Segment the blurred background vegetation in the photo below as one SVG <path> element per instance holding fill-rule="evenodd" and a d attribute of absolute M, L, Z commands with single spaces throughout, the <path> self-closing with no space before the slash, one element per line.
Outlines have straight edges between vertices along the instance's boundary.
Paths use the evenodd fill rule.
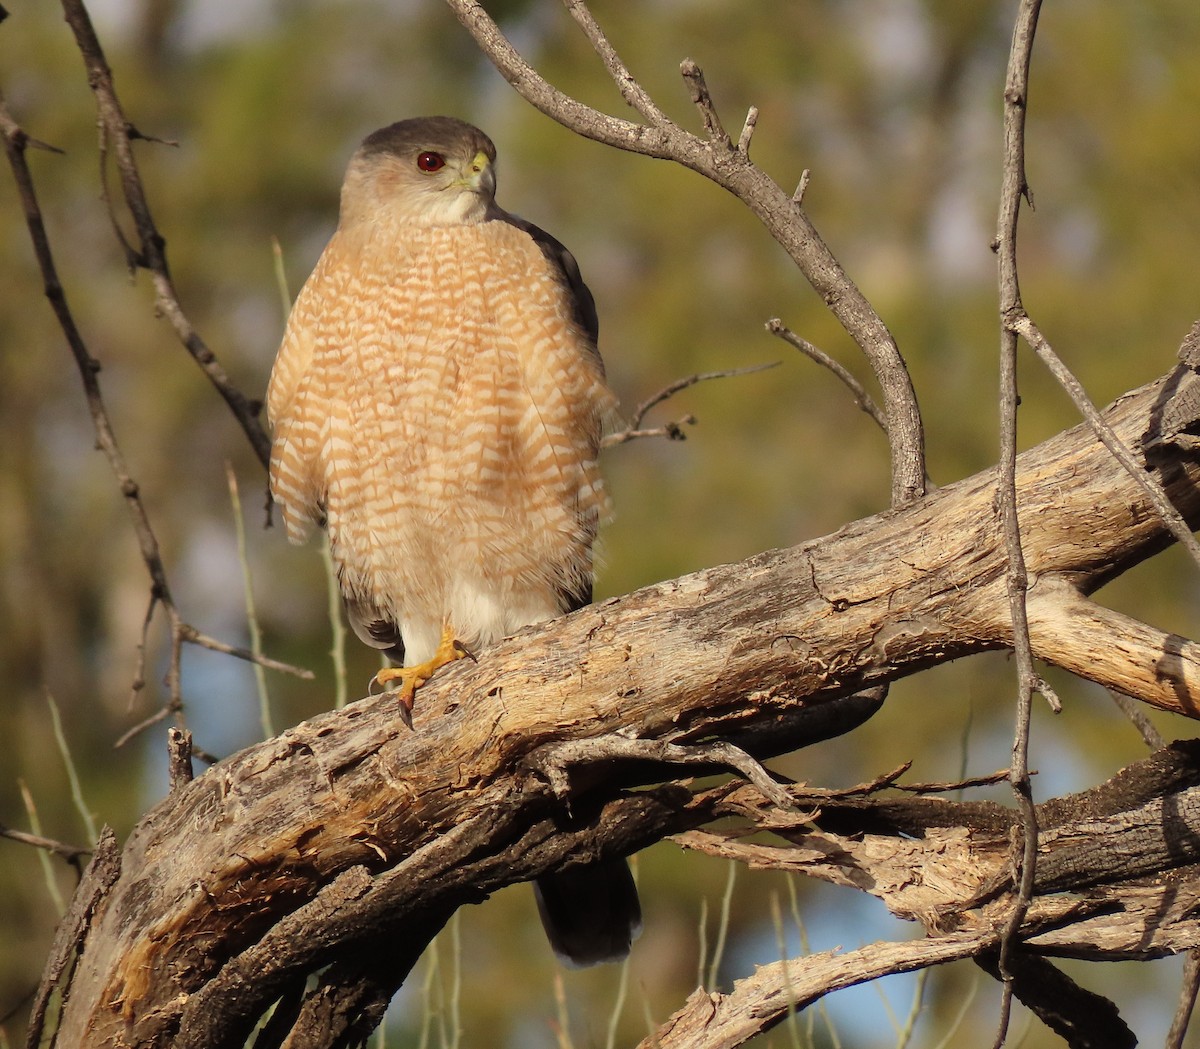
<path fill-rule="evenodd" d="M 551 230 L 574 250 L 600 305 L 601 344 L 614 386 L 628 407 L 683 374 L 777 360 L 777 370 L 694 387 L 659 416 L 697 415 L 687 443 L 641 441 L 606 453 L 617 517 L 606 533 L 598 597 L 819 535 L 887 506 L 886 443 L 837 382 L 762 330 L 773 315 L 864 374 L 854 348 L 755 221 L 732 198 L 690 172 L 579 140 L 525 105 L 492 71 L 447 9 L 432 0 L 300 2 L 269 0 L 96 0 L 92 7 L 129 117 L 141 131 L 176 144 L 139 143 L 138 158 L 186 311 L 242 390 L 261 396 L 283 324 L 271 239 L 278 238 L 293 295 L 333 228 L 343 164 L 363 134 L 402 117 L 445 112 L 480 124 L 499 146 L 500 203 Z M 991 240 L 999 179 L 1000 103 L 1013 0 L 757 0 L 595 0 L 592 7 L 626 61 L 670 115 L 697 126 L 676 68 L 685 55 L 701 63 L 728 127 L 759 106 L 755 159 L 788 189 L 810 168 L 807 208 L 826 240 L 890 325 L 911 365 L 927 423 L 931 476 L 944 484 L 995 462 L 997 318 Z M 165 791 L 164 723 L 116 750 L 113 741 L 163 703 L 161 631 L 155 631 L 148 687 L 130 693 L 148 587 L 121 497 L 94 442 L 74 367 L 44 299 L 11 179 L 0 175 L 0 668 L 0 823 L 32 828 L 63 840 L 88 845 L 49 705 L 57 703 L 86 811 L 123 835 Z M 155 312 L 146 276 L 129 277 L 98 197 L 95 113 L 81 65 L 56 4 L 13 0 L 0 32 L 0 87 L 23 128 L 66 153 L 29 153 L 69 301 L 95 357 L 112 420 L 157 531 L 182 615 L 206 633 L 243 645 L 248 634 L 226 463 L 239 477 L 255 597 L 268 654 L 312 668 L 315 682 L 268 676 L 273 725 L 284 728 L 331 706 L 334 689 L 322 562 L 316 545 L 296 549 L 263 523 L 264 476 L 233 419 Z M 1022 288 L 1030 311 L 1100 404 L 1166 371 L 1200 304 L 1193 261 L 1200 241 L 1200 8 L 1191 0 L 1106 5 L 1060 0 L 1045 7 L 1034 59 L 1028 158 L 1037 211 L 1021 221 Z M 731 868 L 664 843 L 637 858 L 647 923 L 628 970 L 559 971 L 541 937 L 530 893 L 520 886 L 462 913 L 390 1011 L 387 1045 L 593 1046 L 631 1043 L 677 1008 L 711 964 Z M 912 759 L 915 780 L 985 773 L 1007 765 L 1014 690 L 1012 669 L 999 655 L 941 668 L 896 686 L 882 713 L 855 733 L 776 764 L 817 785 L 850 785 Z M 721 987 L 786 950 L 823 949 L 915 934 L 857 894 L 739 870 L 728 894 L 728 941 L 714 978 Z M 1039 799 L 1100 782 L 1145 749 L 1100 689 L 1051 673 L 1067 708 L 1059 718 L 1037 710 L 1032 755 Z M 59 907 L 34 851 L 0 838 L 0 1016 L 0 1038 L 17 1039 Z M 554 0 L 507 0 L 489 7 L 552 83 L 616 114 L 624 107 L 574 24 Z M 200 747 L 223 756 L 263 735 L 250 667 L 189 648 L 184 657 L 186 717 Z M 825 1019 L 771 1036 L 777 1044 L 894 1047 L 918 987 L 913 976 L 830 998 Z M 930 974 L 912 1045 L 988 1044 L 996 1017 L 997 986 L 965 962 Z M 1194 570 L 1171 550 L 1108 587 L 1101 599 L 1183 636 L 1200 636 Z M 1147 1044 L 1160 1043 L 1175 1003 L 1179 964 L 1069 967 L 1084 984 L 1113 997 Z M 1022 444 L 1027 445 L 1078 421 L 1066 399 L 1027 357 L 1022 363 Z M 376 669 L 374 655 L 350 644 L 351 697 Z M 1058 1044 L 1018 1009 L 1012 1045 Z M 1156 717 L 1167 738 L 1194 735 L 1191 722 Z M 52 887 L 69 896 L 74 876 L 57 864 Z"/>

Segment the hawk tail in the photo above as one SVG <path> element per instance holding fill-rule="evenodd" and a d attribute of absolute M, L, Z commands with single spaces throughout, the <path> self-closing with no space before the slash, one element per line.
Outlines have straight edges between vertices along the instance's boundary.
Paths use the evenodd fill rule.
<path fill-rule="evenodd" d="M 581 967 L 624 958 L 641 929 L 641 907 L 633 877 L 625 860 L 619 857 L 540 877 L 535 885 L 539 912 L 550 944 L 558 957 L 570 966 Z"/>

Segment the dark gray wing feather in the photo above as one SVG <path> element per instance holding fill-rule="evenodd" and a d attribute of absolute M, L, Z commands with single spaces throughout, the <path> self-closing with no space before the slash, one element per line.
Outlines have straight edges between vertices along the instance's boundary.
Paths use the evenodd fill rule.
<path fill-rule="evenodd" d="M 575 325 L 587 336 L 592 351 L 603 372 L 603 363 L 597 347 L 599 323 L 594 297 L 583 279 L 577 262 L 572 253 L 555 237 L 522 217 L 497 209 L 497 218 L 527 233 L 541 250 L 544 256 L 559 273 L 571 296 Z M 560 601 L 564 612 L 571 612 L 590 604 L 592 600 L 592 584 L 588 581 L 573 589 L 560 592 Z"/>
<path fill-rule="evenodd" d="M 571 294 L 574 311 L 574 320 L 579 329 L 587 334 L 594 349 L 598 341 L 598 318 L 594 298 L 583 279 L 578 265 L 572 253 L 557 239 L 539 227 L 516 215 L 504 212 L 500 216 L 501 220 L 527 233 L 539 247 L 548 261 L 559 271 Z"/>

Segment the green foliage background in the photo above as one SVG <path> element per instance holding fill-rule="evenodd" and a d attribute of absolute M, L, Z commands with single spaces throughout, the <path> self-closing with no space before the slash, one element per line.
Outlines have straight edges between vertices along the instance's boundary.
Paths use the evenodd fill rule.
<path fill-rule="evenodd" d="M 261 394 L 283 324 L 271 243 L 278 238 L 294 294 L 333 228 L 343 163 L 364 133 L 404 116 L 449 112 L 484 126 L 500 148 L 500 200 L 571 245 L 598 300 L 609 375 L 626 406 L 685 374 L 779 359 L 777 370 L 697 387 L 669 403 L 659 417 L 698 416 L 687 443 L 639 442 L 609 452 L 606 466 L 618 514 L 606 534 L 598 597 L 824 534 L 887 505 L 886 443 L 835 380 L 766 334 L 762 323 L 775 315 L 864 375 L 856 350 L 749 213 L 695 174 L 578 139 L 526 106 L 491 69 L 440 3 L 107 0 L 94 10 L 128 115 L 141 131 L 176 145 L 139 144 L 138 157 L 186 311 L 242 389 Z M 754 158 L 785 187 L 812 170 L 806 205 L 823 236 L 893 329 L 911 365 L 927 422 L 931 476 L 943 484 L 990 465 L 996 456 L 996 296 L 991 252 L 1000 158 L 1000 97 L 1014 2 L 938 0 L 597 1 L 591 6 L 628 64 L 671 116 L 697 126 L 676 68 L 685 55 L 701 63 L 727 125 L 736 128 L 749 105 L 761 109 Z M 130 695 L 148 586 L 120 496 L 93 441 L 77 375 L 44 299 L 11 180 L 0 175 L 0 668 L 0 823 L 30 827 L 18 785 L 26 786 L 49 836 L 83 842 L 46 698 L 57 701 L 89 811 L 123 835 L 165 789 L 162 724 L 115 752 L 113 741 L 163 701 L 161 629 L 153 630 L 149 686 Z M 68 297 L 94 356 L 117 435 L 148 505 L 184 617 L 209 634 L 244 644 L 247 630 L 224 464 L 234 464 L 248 521 L 250 568 L 268 654 L 313 668 L 316 682 L 269 677 L 274 725 L 284 727 L 327 708 L 333 693 L 321 558 L 260 527 L 264 478 L 235 423 L 155 312 L 145 274 L 130 279 L 98 198 L 95 114 L 81 65 L 55 4 L 14 1 L 0 32 L 0 91 L 27 132 L 66 151 L 30 154 Z M 1037 211 L 1021 222 L 1022 291 L 1040 325 L 1101 404 L 1166 370 L 1198 307 L 1194 260 L 1200 237 L 1200 9 L 1190 0 L 1105 5 L 1058 0 L 1046 4 L 1034 60 L 1028 154 Z M 529 893 L 519 887 L 467 911 L 393 1009 L 387 1045 L 448 1042 L 501 1046 L 604 1045 L 620 972 L 560 973 L 543 943 Z M 856 733 L 778 763 L 789 774 L 823 785 L 852 784 L 912 759 L 915 780 L 984 773 L 1006 766 L 1014 687 L 1007 661 L 997 656 L 939 669 L 898 685 L 882 713 Z M 701 944 L 713 945 L 728 868 L 665 843 L 639 858 L 648 925 L 634 953 L 617 1042 L 628 1045 L 677 1007 L 696 983 Z M 1053 675 L 1067 708 L 1058 719 L 1038 710 L 1033 748 L 1039 798 L 1100 782 L 1145 749 L 1100 690 Z M 0 1014 L 16 1009 L 0 1030 L 15 1039 L 57 916 L 34 852 L 0 838 Z M 553 0 L 512 0 L 490 6 L 529 57 L 557 86 L 616 114 L 625 108 L 572 21 Z M 261 737 L 252 674 L 235 661 L 191 649 L 184 655 L 186 715 L 201 747 L 224 755 Z M 723 985 L 800 942 L 783 878 L 740 871 L 732 900 Z M 997 988 L 966 964 L 932 974 L 913 1044 L 980 1044 L 994 1028 Z M 1104 600 L 1183 636 L 1198 636 L 1195 570 L 1171 550 L 1109 587 Z M 1149 1045 L 1161 1040 L 1174 1005 L 1178 965 L 1071 968 L 1085 984 L 1113 996 Z M 856 895 L 797 884 L 798 907 L 815 950 L 913 933 Z M 915 984 L 907 978 L 829 1001 L 842 1046 L 897 1045 L 888 1010 L 905 1015 Z M 1024 445 L 1077 422 L 1068 401 L 1029 358 L 1022 362 Z M 350 649 L 352 696 L 375 670 L 374 655 Z M 460 1006 L 440 1014 L 437 991 L 461 967 Z M 1161 718 L 1167 738 L 1193 735 L 1192 723 Z M 1022 1045 L 1057 1044 L 1034 1024 Z M 834 1044 L 818 1022 L 813 1045 Z"/>

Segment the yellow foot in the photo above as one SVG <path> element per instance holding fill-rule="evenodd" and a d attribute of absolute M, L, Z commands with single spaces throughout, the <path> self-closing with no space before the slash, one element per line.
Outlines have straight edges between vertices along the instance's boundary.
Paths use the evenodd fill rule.
<path fill-rule="evenodd" d="M 447 624 L 443 629 L 439 645 L 430 659 L 418 665 L 406 667 L 393 667 L 381 669 L 371 683 L 386 688 L 394 681 L 402 682 L 399 692 L 400 715 L 407 727 L 412 728 L 412 709 L 417 689 L 427 682 L 441 666 L 463 658 L 477 658 L 454 635 L 452 628 Z"/>

